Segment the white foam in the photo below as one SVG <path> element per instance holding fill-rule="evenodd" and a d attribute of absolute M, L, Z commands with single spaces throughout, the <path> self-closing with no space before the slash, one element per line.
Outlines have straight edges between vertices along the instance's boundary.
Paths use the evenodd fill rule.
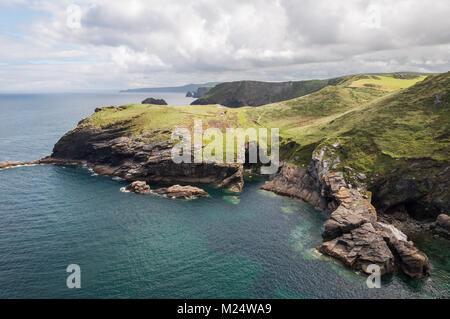
<path fill-rule="evenodd" d="M 120 190 L 120 192 L 126 193 L 130 193 L 130 191 L 125 188 L 127 187 L 121 187 Z"/>

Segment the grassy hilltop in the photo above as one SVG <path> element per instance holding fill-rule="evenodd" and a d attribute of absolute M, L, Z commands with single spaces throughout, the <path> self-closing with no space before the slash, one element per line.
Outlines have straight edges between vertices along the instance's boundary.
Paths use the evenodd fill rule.
<path fill-rule="evenodd" d="M 307 165 L 311 159 L 312 151 L 321 144 L 340 142 L 345 153 L 340 156 L 342 166 L 350 166 L 364 173 L 381 172 L 388 170 L 396 159 L 428 158 L 439 161 L 449 160 L 449 135 L 448 120 L 450 116 L 449 100 L 450 72 L 426 77 L 417 75 L 403 77 L 395 74 L 389 75 L 359 75 L 343 77 L 338 84 L 326 86 L 320 90 L 305 96 L 281 102 L 256 107 L 229 108 L 217 105 L 163 106 L 134 104 L 116 108 L 104 108 L 84 121 L 82 125 L 93 125 L 97 127 L 105 127 L 117 123 L 123 123 L 127 128 L 126 133 L 139 134 L 147 132 L 154 132 L 170 137 L 170 131 L 177 127 L 192 128 L 194 119 L 202 119 L 204 128 L 215 127 L 223 129 L 230 127 L 258 127 L 279 128 L 282 139 L 281 157 L 301 165 Z M 437 104 L 436 96 L 446 92 Z"/>

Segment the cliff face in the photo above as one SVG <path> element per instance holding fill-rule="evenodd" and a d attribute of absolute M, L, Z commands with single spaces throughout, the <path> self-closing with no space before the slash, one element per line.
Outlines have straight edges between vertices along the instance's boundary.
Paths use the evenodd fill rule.
<path fill-rule="evenodd" d="M 283 82 L 278 83 L 251 81 L 243 81 L 223 83 L 216 86 L 210 90 L 201 98 L 191 103 L 193 105 L 197 105 L 218 104 L 231 107 L 254 106 L 260 106 L 266 104 L 287 100 L 302 96 L 319 90 L 328 85 L 339 83 L 337 79 L 332 80 L 317 80 L 305 81 Z"/>
<path fill-rule="evenodd" d="M 83 161 L 93 168 L 96 173 L 113 176 L 118 176 L 130 181 L 140 180 L 149 182 L 176 183 L 200 183 L 216 185 L 238 192 L 242 190 L 243 184 L 243 168 L 241 164 L 191 163 L 175 164 L 171 158 L 171 149 L 170 138 L 154 139 L 151 138 L 165 132 L 156 131 L 138 135 L 131 135 L 126 133 L 127 123 L 121 122 L 106 128 L 98 128 L 88 125 L 81 125 L 64 135 L 56 144 L 49 161 L 59 162 L 64 161 Z"/>
<path fill-rule="evenodd" d="M 315 179 L 308 173 L 306 169 L 288 165 L 285 163 L 280 173 L 274 178 L 264 184 L 261 189 L 270 191 L 283 196 L 298 198 L 315 206 L 325 209 L 327 206 L 320 194 L 320 190 L 316 185 Z"/>
<path fill-rule="evenodd" d="M 189 91 L 186 93 L 186 97 L 200 98 L 206 94 L 212 87 L 199 87 L 198 89 L 193 91 Z"/>

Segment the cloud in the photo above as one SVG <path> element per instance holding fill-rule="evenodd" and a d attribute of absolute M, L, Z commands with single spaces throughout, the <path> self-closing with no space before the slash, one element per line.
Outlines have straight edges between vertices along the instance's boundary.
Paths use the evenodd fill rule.
<path fill-rule="evenodd" d="M 362 0 L 335 1 L 331 0 L 293 0 L 213 1 L 209 0 L 161 1 L 136 0 L 126 1 L 49 1 L 43 0 L 18 1 L 8 0 L 7 6 L 24 6 L 37 13 L 25 28 L 25 36 L 19 39 L 0 33 L 0 44 L 11 49 L 0 53 L 0 76 L 20 79 L 18 72 L 25 72 L 32 78 L 37 77 L 38 69 L 43 80 L 29 83 L 37 89 L 81 89 L 108 85 L 112 88 L 182 84 L 186 82 L 219 81 L 244 79 L 273 80 L 302 79 L 314 77 L 330 77 L 344 74 L 364 72 L 389 72 L 403 70 L 431 72 L 441 72 L 449 70 L 450 32 L 450 9 L 447 0 L 435 0 L 432 4 L 419 0 L 376 1 Z M 21 86 L 12 82 L 5 83 L 4 90 Z M 63 81 L 57 82 L 52 78 L 57 72 Z M 41 62 L 43 67 L 34 67 Z M 84 69 L 79 74 L 77 68 Z"/>

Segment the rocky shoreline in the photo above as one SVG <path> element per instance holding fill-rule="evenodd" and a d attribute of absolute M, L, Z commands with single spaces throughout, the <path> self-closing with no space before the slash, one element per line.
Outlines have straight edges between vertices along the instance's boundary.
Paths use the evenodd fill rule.
<path fill-rule="evenodd" d="M 332 165 L 323 161 L 323 157 L 316 155 L 307 169 L 284 163 L 280 172 L 260 188 L 282 195 L 303 200 L 321 209 L 329 218 L 324 226 L 323 243 L 316 248 L 320 253 L 332 257 L 350 268 L 370 274 L 369 265 L 374 264 L 379 266 L 382 274 L 390 274 L 397 268 L 401 270 L 407 275 L 414 278 L 421 278 L 430 275 L 430 265 L 427 256 L 416 248 L 404 233 L 397 228 L 395 223 L 385 217 L 379 218 L 376 209 L 371 203 L 361 185 L 348 185 L 342 172 L 335 172 L 331 170 Z M 446 237 L 450 229 L 450 217 L 442 213 L 436 222 L 428 223 L 421 231 L 438 231 L 442 237 Z"/>
<path fill-rule="evenodd" d="M 407 229 L 406 225 L 417 223 L 415 230 L 433 232 L 437 236 L 449 238 L 450 230 L 450 217 L 442 213 L 436 222 L 425 224 L 412 220 L 408 215 L 402 222 L 388 214 L 377 215 L 376 210 L 362 190 L 346 183 L 343 173 L 330 171 L 330 167 L 316 156 L 307 169 L 284 163 L 279 173 L 260 188 L 282 195 L 300 199 L 320 208 L 329 218 L 324 226 L 323 243 L 316 248 L 319 252 L 340 261 L 345 265 L 355 270 L 371 273 L 367 266 L 374 264 L 379 266 L 382 274 L 392 273 L 397 267 L 410 277 L 421 278 L 430 274 L 430 266 L 427 256 L 418 250 L 401 230 Z M 52 155 L 37 161 L 25 162 L 0 162 L 0 170 L 25 165 L 84 165 L 90 167 L 96 174 L 120 177 L 132 182 L 125 190 L 140 194 L 157 194 L 172 198 L 190 199 L 209 196 L 204 190 L 195 187 L 175 185 L 165 188 L 151 190 L 147 182 L 201 182 L 229 188 L 235 191 L 241 191 L 243 186 L 243 174 L 244 170 L 242 165 L 222 165 L 210 163 L 188 164 L 175 164 L 161 154 L 168 155 L 166 149 L 161 153 L 161 149 L 157 147 L 158 155 L 152 154 L 155 148 L 147 148 L 149 152 L 148 156 L 134 154 L 137 147 L 135 138 L 121 138 L 110 141 L 105 141 L 100 153 L 108 157 L 108 161 L 94 153 L 86 157 L 98 159 L 94 163 L 85 159 L 55 158 L 54 154 L 71 154 L 77 150 L 67 149 L 65 139 L 74 142 L 70 133 L 58 142 Z M 165 174 L 149 175 L 149 167 Z M 85 141 L 83 147 L 91 147 L 94 151 L 95 147 Z M 114 166 L 106 161 L 118 162 Z M 112 160 L 111 155 L 121 158 Z M 145 157 L 145 163 L 139 160 Z M 173 172 L 171 165 L 176 165 Z"/>
<path fill-rule="evenodd" d="M 171 154 L 172 145 L 170 141 L 170 132 L 156 130 L 142 134 L 134 135 L 124 134 L 128 128 L 126 123 L 118 123 L 105 128 L 98 128 L 88 125 L 82 125 L 83 120 L 78 127 L 67 133 L 56 143 L 53 152 L 47 161 L 68 161 L 83 162 L 92 168 L 94 172 L 102 175 L 117 176 L 131 182 L 136 181 L 144 181 L 152 183 L 182 184 L 207 184 L 225 188 L 234 192 L 241 192 L 244 183 L 243 179 L 244 169 L 242 164 L 236 163 L 185 163 L 177 164 L 172 161 Z"/>
<path fill-rule="evenodd" d="M 413 219 L 406 212 L 400 220 L 391 214 L 382 213 L 377 216 L 377 212 L 361 189 L 346 183 L 342 172 L 332 172 L 328 164 L 316 155 L 307 169 L 284 163 L 279 173 L 260 188 L 281 195 L 300 199 L 321 209 L 329 218 L 324 226 L 323 243 L 317 247 L 318 251 L 325 255 L 333 257 L 352 269 L 368 272 L 367 265 L 374 264 L 379 266 L 383 274 L 392 273 L 396 266 L 410 277 L 419 278 L 429 275 L 430 267 L 427 256 L 416 248 L 403 232 L 410 234 L 414 231 L 432 233 L 436 236 L 450 237 L 450 217 L 442 213 L 435 222 L 422 223 Z M 144 149 L 135 138 L 121 138 L 103 141 L 102 147 L 95 146 L 88 140 L 77 140 L 86 149 L 91 148 L 93 153 L 89 153 L 85 158 L 97 160 L 93 162 L 78 158 L 55 158 L 54 155 L 74 155 L 78 146 L 73 149 L 73 130 L 58 142 L 52 155 L 37 161 L 23 162 L 0 162 L 0 170 L 25 165 L 84 165 L 91 168 L 96 174 L 120 177 L 132 183 L 125 190 L 141 194 L 157 194 L 172 198 L 182 198 L 187 199 L 209 196 L 202 189 L 190 186 L 174 185 L 170 187 L 151 190 L 147 182 L 158 182 L 173 183 L 186 182 L 211 184 L 237 191 L 242 191 L 244 167 L 240 164 L 222 165 L 210 163 L 188 164 L 175 164 L 168 158 L 167 149 L 161 149 L 159 144 L 145 148 L 149 152 L 145 155 L 138 151 Z M 150 174 L 152 168 L 164 174 Z"/>

